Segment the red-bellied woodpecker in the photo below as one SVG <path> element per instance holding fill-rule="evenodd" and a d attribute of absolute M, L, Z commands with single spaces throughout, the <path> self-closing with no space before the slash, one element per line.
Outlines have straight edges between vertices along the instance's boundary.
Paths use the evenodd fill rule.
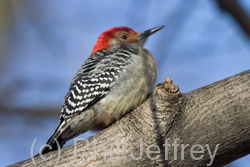
<path fill-rule="evenodd" d="M 154 57 L 148 50 L 143 48 L 143 46 L 147 38 L 152 34 L 163 28 L 165 26 L 159 26 L 140 33 L 136 32 L 130 28 L 126 27 L 115 27 L 107 30 L 100 35 L 90 57 L 85 62 L 77 72 L 70 85 L 69 90 L 65 98 L 60 117 L 60 123 L 54 133 L 47 142 L 47 146 L 43 147 L 42 154 L 55 150 L 64 145 L 66 141 L 75 137 L 82 133 L 99 126 L 103 126 L 106 127 L 118 120 L 130 111 L 145 101 L 152 91 L 157 77 L 157 66 Z"/>

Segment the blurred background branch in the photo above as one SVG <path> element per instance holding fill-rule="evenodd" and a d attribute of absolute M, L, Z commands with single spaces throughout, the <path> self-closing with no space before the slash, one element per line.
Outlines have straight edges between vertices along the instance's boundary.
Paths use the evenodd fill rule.
<path fill-rule="evenodd" d="M 248 14 L 244 10 L 238 2 L 238 0 L 217 0 L 218 3 L 222 10 L 224 10 L 228 12 L 238 23 L 249 37 L 250 37 L 250 18 Z"/>

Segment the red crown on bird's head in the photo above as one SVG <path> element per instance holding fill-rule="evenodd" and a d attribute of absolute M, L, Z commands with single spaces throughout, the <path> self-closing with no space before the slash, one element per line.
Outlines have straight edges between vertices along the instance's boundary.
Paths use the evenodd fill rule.
<path fill-rule="evenodd" d="M 91 54 L 95 53 L 95 52 L 100 50 L 109 48 L 110 46 L 110 39 L 111 41 L 114 37 L 115 33 L 120 32 L 118 31 L 123 31 L 137 35 L 140 33 L 134 31 L 134 30 L 128 27 L 124 26 L 120 26 L 118 27 L 113 27 L 107 30 L 100 35 L 93 49 Z"/>

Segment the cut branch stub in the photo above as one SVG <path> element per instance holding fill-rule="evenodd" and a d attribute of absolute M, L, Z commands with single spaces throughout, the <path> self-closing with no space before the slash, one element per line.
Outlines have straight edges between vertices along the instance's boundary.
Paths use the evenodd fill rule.
<path fill-rule="evenodd" d="M 164 82 L 165 83 L 161 83 L 157 85 L 156 89 L 160 89 L 166 93 L 173 95 L 179 95 L 181 93 L 178 86 L 174 85 L 172 80 L 171 78 L 167 78 Z"/>

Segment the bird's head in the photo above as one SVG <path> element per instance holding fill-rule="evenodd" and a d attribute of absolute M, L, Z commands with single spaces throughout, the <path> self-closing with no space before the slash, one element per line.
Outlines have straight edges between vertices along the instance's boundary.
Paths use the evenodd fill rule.
<path fill-rule="evenodd" d="M 151 35 L 164 27 L 165 26 L 159 26 L 145 31 L 140 33 L 141 32 L 137 32 L 132 29 L 131 28 L 122 26 L 123 27 L 114 27 L 109 29 L 101 34 L 98 39 L 97 42 L 92 51 L 92 54 L 96 52 L 97 51 L 104 49 L 111 49 L 117 46 L 119 46 L 123 44 L 129 44 L 134 45 L 140 47 L 142 47 L 146 41 L 147 38 Z"/>

